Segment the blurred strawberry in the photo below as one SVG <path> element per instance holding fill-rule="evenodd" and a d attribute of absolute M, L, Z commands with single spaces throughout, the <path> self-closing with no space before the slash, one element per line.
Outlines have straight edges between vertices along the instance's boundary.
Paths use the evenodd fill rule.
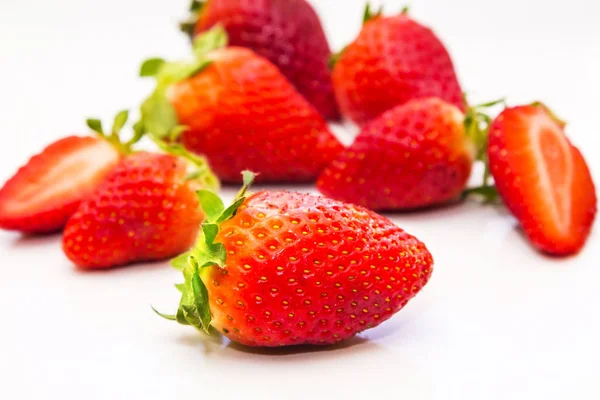
<path fill-rule="evenodd" d="M 373 14 L 367 5 L 364 25 L 357 39 L 343 50 L 337 57 L 332 74 L 335 92 L 342 112 L 356 122 L 362 125 L 390 109 L 415 98 L 438 97 L 454 105 L 464 112 L 466 108 L 463 99 L 463 94 L 450 57 L 445 47 L 432 31 L 411 19 L 405 10 L 402 14 L 390 17 L 383 17 L 380 12 Z"/>
<path fill-rule="evenodd" d="M 188 159 L 174 154 L 163 154 L 140 152 L 124 157 L 90 199 L 84 202 L 68 222 L 63 235 L 63 249 L 68 258 L 81 269 L 102 269 L 129 264 L 134 262 L 166 259 L 187 250 L 193 244 L 203 217 L 195 191 L 207 187 L 214 187 L 216 182 L 202 160 L 189 156 L 196 164 L 196 173 L 190 174 Z"/>
<path fill-rule="evenodd" d="M 191 5 L 192 17 L 182 25 L 182 29 L 193 36 L 203 33 L 219 23 L 227 32 L 232 46 L 248 47 L 277 66 L 283 74 L 310 103 L 327 119 L 338 119 L 339 115 L 333 91 L 328 63 L 331 53 L 326 37 L 318 17 L 310 4 L 305 0 L 212 0 L 202 1 L 194 0 Z"/>
<path fill-rule="evenodd" d="M 211 166 L 221 179 L 228 182 L 238 182 L 241 170 L 250 169 L 258 173 L 258 180 L 264 182 L 297 182 L 314 180 L 325 166 L 341 151 L 342 146 L 330 132 L 324 120 L 269 61 L 246 48 L 234 47 L 222 48 L 226 42 L 226 33 L 218 27 L 194 40 L 196 60 L 189 63 L 167 63 L 159 59 L 148 60 L 142 67 L 142 76 L 156 76 L 157 89 L 142 107 L 142 122 L 145 128 L 156 137 L 179 139 L 188 149 L 207 156 Z"/>
<path fill-rule="evenodd" d="M 466 116 L 455 106 L 437 98 L 412 100 L 388 111 L 365 126 L 352 145 L 340 154 L 338 158 L 327 167 L 317 182 L 318 189 L 327 196 L 364 206 L 374 210 L 405 210 L 442 204 L 459 198 L 467 183 L 474 160 L 478 157 L 477 149 L 483 145 L 481 113 L 471 108 Z"/>

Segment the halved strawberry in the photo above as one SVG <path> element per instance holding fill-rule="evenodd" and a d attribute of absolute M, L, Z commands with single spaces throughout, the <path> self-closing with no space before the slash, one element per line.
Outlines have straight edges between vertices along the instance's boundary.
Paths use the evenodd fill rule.
<path fill-rule="evenodd" d="M 488 150 L 489 165 L 499 193 L 507 206 L 519 221 L 525 233 L 531 242 L 542 251 L 554 255 L 567 255 L 577 253 L 584 245 L 590 233 L 597 210 L 597 200 L 594 183 L 587 165 L 579 150 L 570 143 L 564 133 L 564 123 L 557 118 L 544 105 L 535 104 L 505 109 L 490 127 Z"/>
<path fill-rule="evenodd" d="M 117 148 L 101 138 L 70 136 L 55 142 L 29 160 L 0 190 L 0 228 L 28 233 L 46 233 L 60 230 L 75 211 L 83 199 L 90 195 L 107 174 L 119 162 L 120 154 Z"/>

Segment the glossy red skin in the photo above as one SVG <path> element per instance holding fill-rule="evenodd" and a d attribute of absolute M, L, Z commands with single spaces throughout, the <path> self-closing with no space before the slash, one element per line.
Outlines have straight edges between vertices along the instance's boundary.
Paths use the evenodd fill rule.
<path fill-rule="evenodd" d="M 190 128 L 182 134 L 183 145 L 192 151 L 206 155 L 214 172 L 225 182 L 241 182 L 241 171 L 247 169 L 258 173 L 257 182 L 297 182 L 314 181 L 321 171 L 342 150 L 342 146 L 330 132 L 326 123 L 313 107 L 301 96 L 271 62 L 246 48 L 229 47 L 209 53 L 212 64 L 194 77 L 174 85 L 169 92 L 169 98 L 177 112 L 180 123 Z"/>
<path fill-rule="evenodd" d="M 110 145 L 100 138 L 91 137 L 68 136 L 48 146 L 40 153 L 34 156 L 9 179 L 0 190 L 0 229 L 19 231 L 28 234 L 39 234 L 56 232 L 62 229 L 71 215 L 76 211 L 82 200 L 90 196 L 99 184 L 100 185 L 112 168 L 118 163 L 120 156 L 116 148 L 111 152 Z M 93 161 L 96 165 L 93 173 L 80 180 L 75 179 L 78 171 L 73 171 L 69 177 L 71 186 L 68 192 L 59 197 L 54 197 L 36 206 L 16 214 L 10 210 L 10 204 L 15 201 L 24 202 L 19 197 L 24 191 L 37 184 L 53 165 L 60 163 L 61 159 L 97 147 L 103 149 L 102 156 L 98 155 Z M 63 185 L 65 177 L 60 177 L 60 182 L 49 182 L 46 186 L 54 184 Z"/>
<path fill-rule="evenodd" d="M 195 29 L 197 35 L 220 23 L 227 31 L 230 45 L 250 48 L 276 65 L 287 78 L 306 99 L 327 119 L 339 119 L 339 114 L 333 90 L 328 62 L 331 55 L 330 48 L 319 18 L 309 3 L 304 0 L 209 0 L 203 7 Z"/>
<path fill-rule="evenodd" d="M 104 269 L 136 262 L 166 259 L 188 250 L 194 243 L 203 215 L 192 183 L 185 181 L 187 170 L 187 162 L 181 158 L 171 155 L 141 152 L 125 157 L 91 198 L 84 202 L 68 222 L 63 235 L 63 249 L 68 258 L 80 269 Z"/>
<path fill-rule="evenodd" d="M 326 345 L 345 340 L 366 329 L 377 326 L 404 307 L 428 281 L 432 273 L 433 259 L 424 244 L 395 225 L 387 219 L 363 208 L 312 195 L 286 192 L 260 192 L 247 199 L 233 218 L 222 224 L 216 241 L 224 244 L 227 254 L 226 268 L 212 267 L 203 269 L 201 277 L 208 290 L 213 326 L 230 339 L 248 346 L 282 346 L 304 344 Z"/>
<path fill-rule="evenodd" d="M 564 137 L 563 128 L 541 107 L 528 105 L 508 108 L 499 115 L 490 128 L 488 150 L 490 169 L 495 181 L 496 186 L 505 204 L 519 221 L 526 236 L 534 246 L 543 252 L 557 256 L 565 256 L 577 253 L 583 248 L 590 234 L 597 212 L 597 197 L 594 183 L 587 165 L 580 151 Z M 567 152 L 561 152 L 559 147 L 552 151 L 546 151 L 549 168 L 560 175 L 571 168 L 566 167 L 570 157 L 573 172 L 571 184 L 565 184 L 564 198 L 567 204 L 558 209 L 568 209 L 568 226 L 563 229 L 558 225 L 551 212 L 557 193 L 564 193 L 557 185 L 553 185 L 553 191 L 542 185 L 543 179 L 537 171 L 541 160 L 531 151 L 537 142 L 531 140 L 531 131 L 532 121 L 541 121 L 563 139 Z M 559 158 L 551 156 L 551 152 Z"/>
<path fill-rule="evenodd" d="M 461 111 L 465 111 L 463 92 L 458 81 L 451 59 L 445 47 L 432 31 L 414 21 L 403 13 L 399 16 L 374 18 L 365 24 L 357 39 L 345 49 L 333 70 L 332 76 L 336 95 L 341 111 L 357 123 L 362 125 L 394 107 L 416 98 L 431 97 L 439 97 L 458 107 Z"/>
<path fill-rule="evenodd" d="M 392 109 L 365 126 L 352 145 L 327 167 L 317 182 L 317 187 L 324 195 L 363 206 L 375 210 L 402 210 L 420 208 L 446 203 L 459 197 L 467 183 L 474 159 L 474 146 L 466 136 L 464 126 L 464 116 L 458 108 L 437 98 L 414 100 Z"/>

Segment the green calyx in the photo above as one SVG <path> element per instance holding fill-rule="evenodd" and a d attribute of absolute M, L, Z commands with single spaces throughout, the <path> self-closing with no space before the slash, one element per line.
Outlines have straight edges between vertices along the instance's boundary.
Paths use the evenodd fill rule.
<path fill-rule="evenodd" d="M 466 135 L 473 142 L 475 149 L 475 159 L 484 163 L 484 172 L 482 185 L 477 187 L 467 189 L 462 193 L 463 199 L 473 195 L 484 198 L 486 202 L 493 202 L 497 201 L 499 197 L 496 188 L 490 183 L 491 175 L 489 165 L 487 149 L 488 145 L 488 137 L 489 129 L 492 123 L 492 118 L 484 112 L 487 109 L 499 105 L 505 106 L 505 98 L 493 101 L 484 103 L 468 107 L 465 117 L 464 124 Z"/>
<path fill-rule="evenodd" d="M 373 10 L 371 5 L 368 1 L 363 12 L 363 24 L 367 23 L 373 19 L 381 17 L 383 15 L 384 7 L 380 6 L 377 10 Z"/>
<path fill-rule="evenodd" d="M 182 145 L 178 143 L 161 140 L 153 137 L 152 139 L 161 150 L 165 152 L 185 159 L 192 165 L 193 169 L 187 175 L 186 180 L 197 182 L 200 187 L 206 188 L 212 190 L 218 190 L 220 186 L 220 182 L 211 169 L 207 161 L 204 157 L 191 153 Z"/>
<path fill-rule="evenodd" d="M 220 26 L 215 26 L 214 28 L 195 38 L 193 44 L 193 59 L 186 61 L 168 62 L 160 58 L 152 58 L 145 61 L 140 68 L 140 77 L 153 77 L 156 81 L 156 87 L 152 94 L 144 101 L 141 107 L 141 123 L 147 132 L 156 138 L 173 140 L 186 128 L 179 123 L 176 111 L 167 97 L 167 92 L 170 86 L 176 83 L 192 77 L 201 72 L 212 63 L 207 56 L 211 51 L 227 46 L 228 39 L 226 31 Z"/>
<path fill-rule="evenodd" d="M 179 27 L 181 31 L 193 40 L 194 33 L 196 24 L 197 24 L 200 14 L 202 10 L 206 4 L 207 0 L 191 0 L 190 5 L 188 9 L 189 13 L 188 17 L 184 20 L 180 22 Z"/>
<path fill-rule="evenodd" d="M 91 118 L 86 120 L 87 126 L 99 136 L 107 141 L 119 150 L 120 153 L 124 154 L 128 154 L 132 152 L 132 146 L 140 140 L 144 135 L 144 130 L 141 124 L 137 123 L 133 125 L 134 135 L 128 142 L 123 142 L 120 137 L 121 130 L 127 123 L 129 116 L 128 110 L 123 110 L 118 112 L 114 119 L 110 133 L 105 133 L 103 129 L 102 123 L 99 119 Z"/>
<path fill-rule="evenodd" d="M 181 294 L 181 300 L 176 314 L 172 315 L 162 314 L 155 310 L 157 314 L 169 320 L 176 321 L 183 325 L 191 325 L 208 334 L 211 321 L 210 305 L 207 290 L 201 278 L 202 270 L 209 267 L 225 268 L 226 262 L 226 251 L 223 243 L 215 243 L 221 224 L 234 216 L 247 197 L 248 190 L 254 179 L 255 174 L 244 170 L 243 175 L 244 185 L 230 206 L 225 208 L 224 203 L 214 192 L 207 190 L 201 190 L 197 192 L 198 198 L 206 216 L 206 220 L 202 225 L 202 229 L 195 247 L 188 252 L 181 255 L 172 260 L 172 266 L 176 269 L 182 271 L 185 283 L 176 285 Z"/>

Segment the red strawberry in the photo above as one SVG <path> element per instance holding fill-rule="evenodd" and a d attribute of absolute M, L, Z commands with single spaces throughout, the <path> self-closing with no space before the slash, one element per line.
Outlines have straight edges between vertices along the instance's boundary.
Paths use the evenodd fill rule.
<path fill-rule="evenodd" d="M 494 122 L 490 129 L 488 150 L 489 164 L 498 192 L 507 206 L 519 221 L 526 235 L 535 247 L 548 254 L 560 256 L 577 253 L 584 245 L 589 235 L 596 215 L 597 201 L 594 184 L 588 168 L 579 150 L 569 142 L 564 133 L 564 123 L 559 120 L 544 106 L 540 104 L 507 108 Z"/>
<path fill-rule="evenodd" d="M 188 176 L 188 163 L 184 158 L 169 154 L 160 154 L 141 152 L 125 157 L 91 198 L 84 202 L 68 222 L 64 232 L 63 249 L 68 258 L 82 269 L 100 269 L 123 265 L 134 262 L 164 259 L 186 251 L 193 243 L 203 216 L 198 204 L 195 191 L 200 185 L 198 181 Z"/>
<path fill-rule="evenodd" d="M 367 8 L 365 24 L 357 39 L 344 50 L 335 64 L 332 75 L 336 94 L 342 112 L 359 124 L 364 124 L 395 106 L 416 98 L 431 97 L 439 97 L 458 107 L 461 111 L 465 111 L 462 91 L 456 76 L 453 64 L 445 47 L 431 30 L 412 20 L 405 12 L 400 15 L 391 17 L 370 16 Z"/>
<path fill-rule="evenodd" d="M 47 233 L 61 230 L 68 219 L 76 210 L 82 200 L 88 197 L 117 163 L 120 157 L 119 151 L 106 141 L 99 138 L 71 136 L 53 143 L 40 153 L 29 160 L 0 190 L 0 228 L 28 233 Z"/>
<path fill-rule="evenodd" d="M 181 138 L 183 143 L 188 149 L 206 156 L 217 175 L 224 181 L 237 182 L 243 169 L 251 169 L 259 174 L 259 181 L 310 181 L 315 179 L 321 171 L 342 149 L 341 145 L 328 129 L 326 123 L 313 107 L 306 101 L 268 60 L 245 48 L 233 47 L 211 50 L 227 42 L 223 29 L 216 28 L 207 34 L 196 39 L 195 43 L 198 59 L 190 64 L 161 64 L 155 60 L 147 61 L 142 68 L 142 75 L 157 74 L 158 89 L 142 107 L 144 123 L 147 129 L 156 136 L 168 136 L 183 131 Z"/>
<path fill-rule="evenodd" d="M 214 0 L 202 1 L 194 0 L 191 7 L 193 15 L 189 23 L 182 26 L 195 36 L 218 24 L 224 27 L 228 34 L 232 46 L 247 47 L 274 63 L 296 88 L 325 118 L 338 119 L 339 113 L 335 100 L 328 63 L 331 53 L 326 37 L 317 14 L 306 0 Z"/>
<path fill-rule="evenodd" d="M 428 281 L 432 272 L 432 258 L 424 244 L 394 225 L 391 221 L 363 208 L 312 195 L 286 192 L 261 192 L 246 198 L 244 189 L 236 202 L 225 211 L 219 199 L 209 192 L 201 192 L 200 196 L 208 217 L 196 248 L 175 260 L 174 265 L 183 271 L 186 283 L 177 286 L 183 294 L 177 315 L 164 317 L 208 331 L 211 325 L 231 340 L 250 346 L 277 346 L 307 344 L 329 344 L 345 340 L 366 329 L 377 326 L 405 306 Z"/>
<path fill-rule="evenodd" d="M 317 184 L 320 191 L 327 196 L 361 205 L 374 210 L 398 210 L 420 208 L 448 202 L 459 197 L 467 183 L 476 154 L 477 135 L 468 138 L 465 126 L 465 116 L 457 107 L 437 98 L 413 100 L 390 110 L 365 126 L 352 145 L 341 154 L 338 159 L 325 169 Z M 467 123 L 469 132 L 480 132 L 471 126 L 477 121 Z"/>

